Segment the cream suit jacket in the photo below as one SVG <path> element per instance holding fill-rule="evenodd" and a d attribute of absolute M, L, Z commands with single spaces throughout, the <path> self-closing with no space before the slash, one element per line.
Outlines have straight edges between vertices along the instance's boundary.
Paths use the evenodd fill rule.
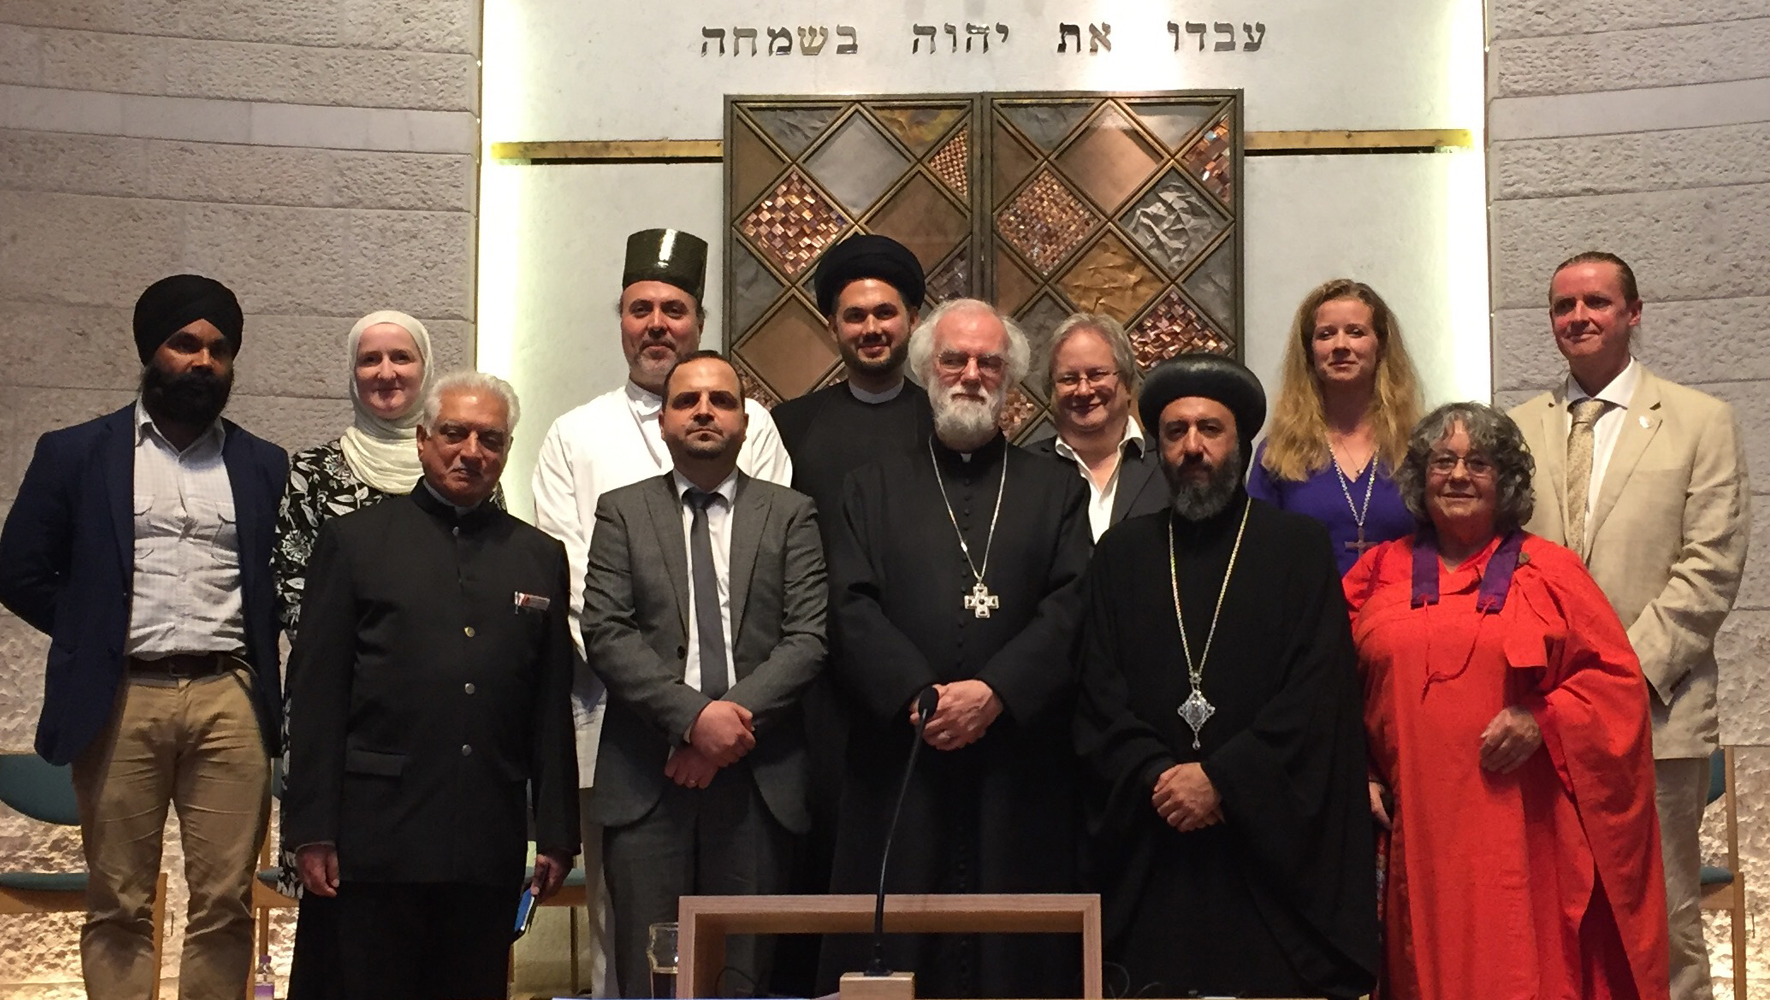
<path fill-rule="evenodd" d="M 1651 689 L 1655 757 L 1661 759 L 1707 757 L 1718 745 L 1717 680 L 1714 639 L 1736 598 L 1748 549 L 1750 499 L 1740 433 L 1730 406 L 1706 394 L 1659 378 L 1644 367 L 1598 491 L 1590 521 L 1589 570 L 1625 624 Z M 1511 410 L 1535 459 L 1535 510 L 1526 530 L 1578 550 L 1580 545 L 1565 538 L 1567 440 L 1569 427 L 1564 384 Z"/>

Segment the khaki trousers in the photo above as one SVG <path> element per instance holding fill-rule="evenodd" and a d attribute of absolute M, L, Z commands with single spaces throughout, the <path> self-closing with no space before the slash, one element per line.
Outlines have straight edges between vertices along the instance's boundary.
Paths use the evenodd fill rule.
<path fill-rule="evenodd" d="M 1670 946 L 1670 995 L 1673 1000 L 1711 1000 L 1710 967 L 1700 910 L 1700 830 L 1709 784 L 1709 761 L 1705 758 L 1678 758 L 1655 760 L 1656 798 L 1666 882 Z"/>
<path fill-rule="evenodd" d="M 81 944 L 83 978 L 89 1000 L 140 1000 L 149 996 L 160 973 L 153 960 L 152 904 L 169 804 L 178 812 L 190 898 L 179 975 L 181 1000 L 236 1000 L 244 995 L 251 970 L 253 926 L 249 894 L 269 810 L 269 769 L 250 692 L 251 676 L 244 669 L 200 679 L 127 675 L 107 728 L 73 764 L 73 774 L 90 881 Z"/>

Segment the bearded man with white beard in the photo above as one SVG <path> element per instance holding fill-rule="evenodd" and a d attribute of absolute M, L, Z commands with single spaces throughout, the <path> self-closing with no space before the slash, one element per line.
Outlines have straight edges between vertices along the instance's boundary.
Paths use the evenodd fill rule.
<path fill-rule="evenodd" d="M 852 472 L 829 530 L 831 672 L 852 719 L 832 880 L 834 893 L 873 892 L 894 804 L 915 737 L 914 715 L 921 692 L 933 688 L 940 700 L 919 737 L 928 747 L 908 785 L 886 885 L 892 893 L 1068 892 L 1077 889 L 1076 763 L 1069 737 L 1075 686 L 1072 652 L 1080 611 L 1079 583 L 1091 553 L 1086 490 L 1074 472 L 1008 443 L 999 427 L 1008 390 L 1027 373 L 1031 353 L 1023 332 L 986 302 L 959 299 L 936 308 L 910 336 L 909 365 L 929 394 L 936 430 L 923 446 Z M 1022 935 L 895 937 L 885 946 L 888 965 L 917 974 L 917 996 L 1078 996 L 1080 965 L 1076 944 Z M 865 939 L 827 937 L 819 985 L 832 990 L 837 976 L 866 966 Z"/>

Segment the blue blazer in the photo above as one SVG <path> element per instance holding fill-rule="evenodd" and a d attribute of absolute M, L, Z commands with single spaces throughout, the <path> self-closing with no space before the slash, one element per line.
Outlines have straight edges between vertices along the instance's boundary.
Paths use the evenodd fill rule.
<path fill-rule="evenodd" d="M 135 403 L 114 413 L 41 436 L 0 535 L 0 603 L 51 639 L 46 668 L 44 702 L 36 737 L 37 752 L 52 764 L 70 764 L 109 722 L 124 669 L 134 569 L 133 473 Z M 255 670 L 258 720 L 268 754 L 280 752 L 281 708 L 276 599 L 270 561 L 276 515 L 287 476 L 286 452 L 224 420 L 223 458 L 235 500 L 247 655 Z"/>

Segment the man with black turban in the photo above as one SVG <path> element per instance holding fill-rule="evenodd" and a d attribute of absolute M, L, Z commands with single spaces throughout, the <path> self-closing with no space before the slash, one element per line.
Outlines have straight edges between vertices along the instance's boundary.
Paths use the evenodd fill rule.
<path fill-rule="evenodd" d="M 917 257 L 901 243 L 881 235 L 862 234 L 845 239 L 822 256 L 813 275 L 817 300 L 846 367 L 847 379 L 780 404 L 771 413 L 793 461 L 793 488 L 814 498 L 826 544 L 840 505 L 844 480 L 851 471 L 887 456 L 924 447 L 933 430 L 932 410 L 926 394 L 904 377 L 909 339 L 925 300 L 925 277 Z M 821 674 L 804 696 L 804 717 L 812 765 L 811 830 L 798 860 L 795 888 L 803 893 L 828 890 L 847 724 L 829 678 Z M 783 938 L 776 965 L 776 992 L 808 996 L 814 988 L 816 938 Z"/>
<path fill-rule="evenodd" d="M 925 278 L 919 261 L 908 248 L 884 235 L 855 235 L 830 249 L 818 262 L 814 277 L 817 300 L 846 367 L 846 380 L 778 405 L 772 415 L 794 463 L 793 488 L 812 496 L 821 512 L 832 512 L 838 504 L 843 481 L 849 471 L 892 453 L 923 445 L 932 430 L 932 412 L 925 394 L 906 384 L 905 367 L 910 332 L 916 325 L 925 297 Z"/>
<path fill-rule="evenodd" d="M 1140 400 L 1141 417 L 1158 442 L 1171 496 L 1170 509 L 1125 520 L 1102 535 L 1087 574 L 1075 745 L 1094 784 L 1089 797 L 1090 867 L 1101 891 L 1109 989 L 1133 996 L 1358 996 L 1371 990 L 1377 961 L 1374 857 L 1356 659 L 1332 546 L 1320 523 L 1249 498 L 1241 481 L 1265 413 L 1264 391 L 1245 366 L 1215 355 L 1187 355 L 1158 365 L 1147 378 Z"/>
<path fill-rule="evenodd" d="M 42 436 L 0 536 L 0 603 L 51 638 L 36 749 L 49 763 L 71 764 L 89 879 L 81 951 L 86 993 L 95 1000 L 148 997 L 159 979 L 153 908 L 167 806 L 179 815 L 191 899 L 179 973 L 182 998 L 239 997 L 246 991 L 252 956 L 251 884 L 269 810 L 269 758 L 277 754 L 281 712 L 275 591 L 270 564 L 274 524 L 287 473 L 286 453 L 222 418 L 244 321 L 233 292 L 206 276 L 176 275 L 150 285 L 134 309 L 134 338 L 143 367 L 138 399 L 117 412 Z"/>

